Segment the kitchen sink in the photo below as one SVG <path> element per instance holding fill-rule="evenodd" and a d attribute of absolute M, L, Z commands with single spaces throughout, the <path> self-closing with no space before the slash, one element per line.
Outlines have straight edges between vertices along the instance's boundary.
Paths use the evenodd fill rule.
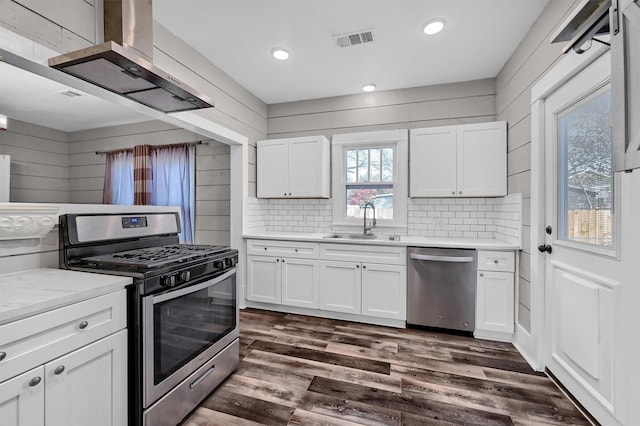
<path fill-rule="evenodd" d="M 396 235 L 383 235 L 363 234 L 341 233 L 332 233 L 322 237 L 328 239 L 341 239 L 364 240 L 389 241 L 400 241 L 400 236 Z"/>

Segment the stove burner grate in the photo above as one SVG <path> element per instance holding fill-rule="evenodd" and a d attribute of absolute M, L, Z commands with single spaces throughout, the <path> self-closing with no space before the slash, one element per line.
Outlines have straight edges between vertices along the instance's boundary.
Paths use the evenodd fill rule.
<path fill-rule="evenodd" d="M 176 245 L 160 246 L 129 250 L 104 255 L 94 256 L 83 258 L 84 261 L 101 266 L 122 266 L 144 268 L 150 268 L 176 262 L 181 262 L 208 257 L 229 250 L 229 248 L 224 246 L 178 244 Z"/>

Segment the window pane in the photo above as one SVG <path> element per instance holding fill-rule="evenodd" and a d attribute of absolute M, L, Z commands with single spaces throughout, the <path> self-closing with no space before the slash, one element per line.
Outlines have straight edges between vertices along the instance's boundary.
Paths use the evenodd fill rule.
<path fill-rule="evenodd" d="M 393 148 L 382 148 L 382 181 L 389 182 L 393 181 Z"/>
<path fill-rule="evenodd" d="M 370 177 L 369 182 L 381 182 L 381 149 L 370 149 Z"/>
<path fill-rule="evenodd" d="M 393 219 L 393 185 L 347 185 L 346 194 L 346 216 L 348 220 L 354 218 L 363 219 L 363 211 L 362 207 L 368 202 L 373 203 L 377 219 Z M 372 213 L 368 212 L 368 217 Z"/>
<path fill-rule="evenodd" d="M 356 182 L 356 168 L 357 154 L 357 150 L 349 149 L 346 156 L 347 162 L 347 166 L 346 173 L 347 171 L 346 180 L 348 182 Z"/>
<path fill-rule="evenodd" d="M 607 90 L 589 98 L 574 108 L 558 117 L 558 220 L 561 239 L 602 246 L 611 246 L 613 241 L 612 230 L 613 212 L 613 176 L 611 166 L 611 136 L 610 127 L 611 91 Z"/>
<path fill-rule="evenodd" d="M 358 177 L 357 182 L 369 182 L 369 149 L 359 149 L 358 152 Z"/>

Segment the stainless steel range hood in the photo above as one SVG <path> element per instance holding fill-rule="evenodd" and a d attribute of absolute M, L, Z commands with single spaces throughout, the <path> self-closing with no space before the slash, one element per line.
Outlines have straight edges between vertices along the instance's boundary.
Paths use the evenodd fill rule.
<path fill-rule="evenodd" d="M 99 86 L 157 110 L 167 113 L 213 107 L 214 103 L 209 97 L 200 93 L 152 64 L 153 46 L 153 21 L 151 0 L 104 0 L 104 43 L 55 57 L 49 59 L 49 66 Z"/>

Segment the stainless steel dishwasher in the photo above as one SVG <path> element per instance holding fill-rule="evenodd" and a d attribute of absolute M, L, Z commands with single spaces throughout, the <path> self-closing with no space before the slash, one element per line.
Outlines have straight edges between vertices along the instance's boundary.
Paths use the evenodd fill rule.
<path fill-rule="evenodd" d="M 408 261 L 407 324 L 473 332 L 475 325 L 476 284 L 476 251 L 471 249 L 451 249 L 408 247 L 407 251 Z"/>

